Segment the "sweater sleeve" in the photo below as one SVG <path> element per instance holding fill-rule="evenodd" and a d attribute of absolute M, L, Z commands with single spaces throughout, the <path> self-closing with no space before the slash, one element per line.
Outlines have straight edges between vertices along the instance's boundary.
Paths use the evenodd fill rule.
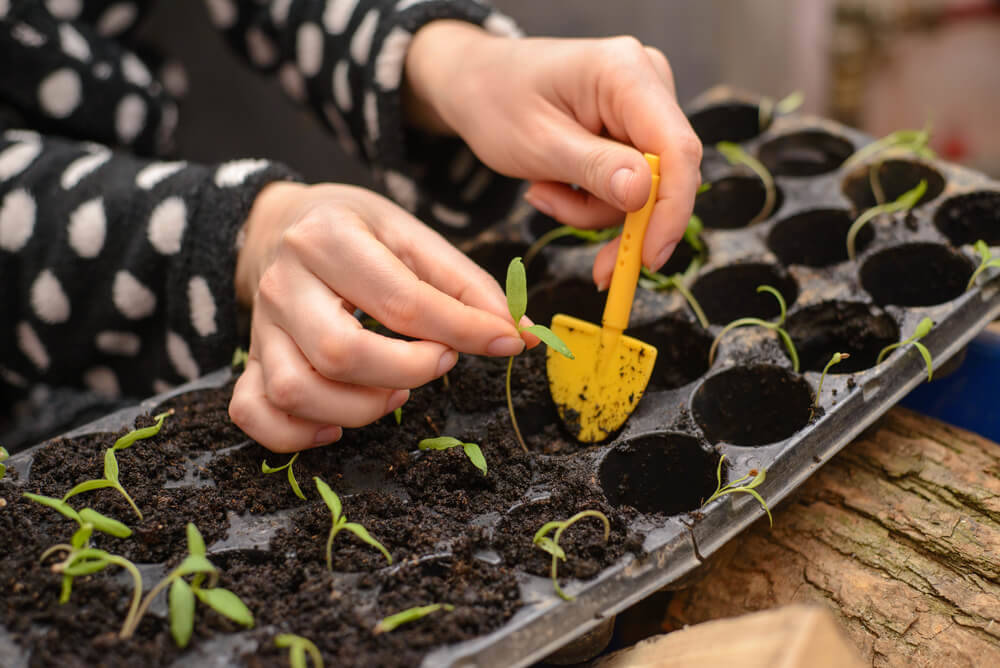
<path fill-rule="evenodd" d="M 470 235 L 504 217 L 520 182 L 501 176 L 484 166 L 459 138 L 428 135 L 405 125 L 401 92 L 406 54 L 415 31 L 435 19 L 454 19 L 472 22 L 495 34 L 514 37 L 520 34 L 512 20 L 477 0 L 206 0 L 212 21 L 239 53 L 256 68 L 276 75 L 291 98 L 312 108 L 328 129 L 336 134 L 347 152 L 369 162 L 377 181 L 397 202 L 422 219 L 455 234 Z"/>
<path fill-rule="evenodd" d="M 238 341 L 234 278 L 239 231 L 258 192 L 270 181 L 295 177 L 285 167 L 262 160 L 239 160 L 213 166 L 140 159 L 96 145 L 45 137 L 29 131 L 13 130 L 0 135 L 0 298 L 3 304 L 0 322 L 0 384 L 23 389 L 35 383 L 85 386 L 107 396 L 146 396 L 227 364 Z"/>

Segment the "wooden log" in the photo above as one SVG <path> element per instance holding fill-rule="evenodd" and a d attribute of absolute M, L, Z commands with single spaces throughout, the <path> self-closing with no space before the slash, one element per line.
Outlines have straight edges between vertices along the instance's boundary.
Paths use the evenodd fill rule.
<path fill-rule="evenodd" d="M 817 603 L 830 607 L 867 662 L 877 666 L 1000 666 L 1000 445 L 967 432 L 898 407 L 826 465 L 775 513 L 773 530 L 760 521 L 739 539 L 730 562 L 713 570 L 708 578 L 675 596 L 668 607 L 666 625 L 676 627 L 794 603 Z"/>

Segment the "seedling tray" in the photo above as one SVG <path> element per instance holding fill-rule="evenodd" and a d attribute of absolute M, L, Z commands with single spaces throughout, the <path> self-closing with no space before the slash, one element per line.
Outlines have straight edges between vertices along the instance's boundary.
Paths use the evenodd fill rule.
<path fill-rule="evenodd" d="M 183 666 L 278 665 L 284 655 L 272 645 L 279 632 L 299 633 L 316 641 L 336 665 L 525 666 L 603 627 L 620 611 L 663 587 L 678 587 L 704 573 L 722 546 L 765 513 L 749 495 L 732 494 L 701 507 L 714 490 L 721 455 L 726 481 L 766 468 L 759 492 L 772 508 L 928 375 L 914 347 L 902 346 L 875 367 L 881 347 L 908 337 L 924 316 L 937 323 L 924 340 L 939 374 L 986 324 L 1000 316 L 1000 294 L 993 270 L 965 291 L 977 259 L 970 245 L 979 239 L 1000 247 L 1000 184 L 951 163 L 885 155 L 879 177 L 890 200 L 926 179 L 929 192 L 912 211 L 879 219 L 860 236 L 858 260 L 847 262 L 843 239 L 857 212 L 873 204 L 867 163 L 847 170 L 842 162 L 872 138 L 828 120 L 796 114 L 779 117 L 761 129 L 756 98 L 718 88 L 701 97 L 688 111 L 707 148 L 702 175 L 713 187 L 697 199 L 708 257 L 690 285 L 713 325 L 702 330 L 679 293 L 639 290 L 630 333 L 660 349 L 653 381 L 629 422 L 609 443 L 584 448 L 560 427 L 546 389 L 543 350 L 529 353 L 515 361 L 515 406 L 533 456 L 521 455 L 510 431 L 502 390 L 505 361 L 463 357 L 448 379 L 415 391 L 397 427 L 391 416 L 347 436 L 341 444 L 303 454 L 295 468 L 309 501 L 294 498 L 283 474 L 261 475 L 261 459 L 274 466 L 288 461 L 245 439 L 225 417 L 232 372 L 224 370 L 12 456 L 0 492 L 8 503 L 0 512 L 4 600 L 0 647 L 6 665 L 50 665 L 77 655 L 109 663 Z M 36 564 L 43 547 L 67 539 L 72 524 L 21 499 L 24 490 L 57 496 L 84 477 L 100 477 L 101 454 L 114 438 L 169 406 L 175 409 L 160 435 L 120 453 L 122 480 L 148 514 L 140 524 L 113 492 L 95 492 L 86 503 L 133 526 L 138 538 L 101 540 L 106 548 L 140 563 L 148 581 L 158 579 L 183 553 L 183 521 L 198 523 L 224 584 L 245 598 L 259 620 L 253 630 L 237 630 L 203 613 L 190 649 L 181 652 L 171 645 L 161 602 L 131 644 L 115 642 L 129 593 L 127 581 L 113 574 L 81 579 L 69 604 L 57 606 L 58 578 Z M 545 323 L 558 310 L 598 323 L 603 300 L 587 278 L 596 247 L 559 243 L 548 246 L 529 268 L 528 316 Z M 497 275 L 553 222 L 524 210 L 468 243 L 469 252 Z M 343 497 L 345 516 L 364 525 L 393 552 L 394 565 L 360 543 L 338 536 L 332 574 L 321 556 L 330 521 L 311 481 L 318 474 Z M 606 512 L 613 528 L 609 542 L 586 520 L 566 533 L 559 580 L 574 602 L 554 596 L 547 555 L 530 544 L 539 526 L 589 508 Z M 762 283 L 779 289 L 789 306 L 786 328 L 798 346 L 803 373 L 795 373 L 780 341 L 771 332 L 751 326 L 729 332 L 710 367 L 707 349 L 723 324 L 741 316 L 774 317 L 778 311 L 771 297 L 754 291 Z M 763 187 L 751 171 L 731 166 L 710 146 L 734 140 L 767 165 L 776 178 L 780 204 L 767 220 L 747 226 L 763 202 Z M 418 453 L 416 441 L 442 433 L 480 444 L 491 469 L 484 479 L 457 450 Z M 436 602 L 457 606 L 382 636 L 371 635 L 375 621 L 400 609 Z M 852 354 L 826 377 L 816 410 L 810 409 L 822 368 L 835 351 Z M 682 245 L 670 269 L 684 271 L 692 251 Z M 80 620 L 103 612 L 106 618 L 97 628 Z"/>

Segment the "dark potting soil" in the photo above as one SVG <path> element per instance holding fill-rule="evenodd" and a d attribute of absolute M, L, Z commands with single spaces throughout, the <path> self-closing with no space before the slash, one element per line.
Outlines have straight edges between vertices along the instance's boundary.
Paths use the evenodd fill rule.
<path fill-rule="evenodd" d="M 536 530 L 548 520 L 565 519 L 584 509 L 599 509 L 611 519 L 613 533 L 605 544 L 599 521 L 586 520 L 568 530 L 561 541 L 569 560 L 559 568 L 562 585 L 571 577 L 590 578 L 642 544 L 626 527 L 631 510 L 609 507 L 596 481 L 586 453 L 558 427 L 546 384 L 543 348 L 516 359 L 514 381 L 518 409 L 533 455 L 526 455 L 513 437 L 503 391 L 506 360 L 463 360 L 449 378 L 414 391 L 398 426 L 391 415 L 364 429 L 348 431 L 338 445 L 302 452 L 293 468 L 307 501 L 293 495 L 286 471 L 263 475 L 260 462 L 281 466 L 290 456 L 271 453 L 249 439 L 228 420 L 227 408 L 233 385 L 173 397 L 153 412 L 174 409 L 158 434 L 117 453 L 121 481 L 143 513 L 141 522 L 119 492 L 107 489 L 80 494 L 69 501 L 76 508 L 89 507 L 126 523 L 135 532 L 128 540 L 95 534 L 94 546 L 133 560 L 146 574 L 146 591 L 186 555 L 185 524 L 195 522 L 209 547 L 209 559 L 222 570 L 220 585 L 234 591 L 254 611 L 257 626 L 248 635 L 259 647 L 236 659 L 251 666 L 285 665 L 287 653 L 272 646 L 276 633 L 295 633 L 313 640 L 333 666 L 416 665 L 430 649 L 482 635 L 503 625 L 521 604 L 515 569 L 547 577 L 550 557 L 530 543 Z M 118 567 L 75 579 L 70 602 L 59 606 L 60 576 L 50 570 L 63 553 L 38 561 L 49 546 L 67 541 L 77 526 L 54 511 L 21 497 L 23 490 L 59 497 L 80 481 L 102 477 L 104 451 L 127 430 L 52 441 L 35 455 L 23 488 L 0 484 L 6 505 L 0 513 L 0 623 L 29 654 L 31 666 L 167 666 L 180 657 L 163 616 L 164 596 L 153 606 L 130 641 L 117 638 L 131 600 L 132 580 Z M 332 572 L 327 569 L 325 550 L 331 515 L 316 493 L 313 476 L 319 476 L 340 494 L 346 519 L 361 524 L 392 553 L 393 563 L 347 530 L 337 534 L 332 547 Z M 459 418 L 453 436 L 480 443 L 489 465 L 486 477 L 473 467 L 461 449 L 421 452 L 415 448 L 420 439 L 444 434 L 450 416 L 461 416 L 454 404 L 477 412 L 465 414 L 469 428 Z M 438 602 L 456 606 L 382 635 L 372 633 L 377 621 L 402 609 Z M 192 646 L 240 629 L 232 623 L 199 605 Z M 236 518 L 242 523 L 274 523 L 261 544 L 241 544 L 233 531 Z M 523 505 L 529 490 L 548 499 Z M 154 420 L 143 415 L 135 426 L 149 426 Z"/>

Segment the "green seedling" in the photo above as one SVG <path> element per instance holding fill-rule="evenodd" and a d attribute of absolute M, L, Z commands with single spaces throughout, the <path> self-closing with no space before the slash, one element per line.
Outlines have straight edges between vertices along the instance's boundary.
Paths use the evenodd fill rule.
<path fill-rule="evenodd" d="M 455 609 L 454 605 L 443 603 L 437 603 L 428 605 L 411 608 L 389 616 L 383 619 L 377 623 L 373 630 L 375 635 L 392 631 L 403 624 L 414 622 L 440 610 L 451 611 Z"/>
<path fill-rule="evenodd" d="M 171 634 L 177 646 L 183 649 L 189 643 L 193 630 L 196 600 L 201 602 L 225 617 L 247 628 L 253 627 L 254 621 L 252 613 L 236 594 L 224 588 L 216 587 L 219 572 L 206 556 L 206 546 L 200 533 L 193 523 L 188 523 L 186 529 L 187 533 L 188 553 L 184 560 L 151 590 L 143 600 L 136 613 L 128 618 L 121 634 L 122 639 L 132 637 L 140 621 L 157 595 L 169 586 L 168 607 Z M 193 576 L 190 582 L 183 578 Z"/>
<path fill-rule="evenodd" d="M 755 488 L 764 482 L 766 474 L 766 469 L 752 469 L 744 476 L 723 486 L 722 481 L 722 472 L 723 462 L 726 457 L 723 453 L 720 458 L 717 470 L 717 490 L 701 505 L 704 507 L 714 500 L 726 494 L 735 493 L 745 493 L 754 497 L 767 513 L 769 524 L 773 527 L 773 519 L 768 505 L 760 495 Z M 750 482 L 744 485 L 739 484 L 751 478 Z"/>
<path fill-rule="evenodd" d="M 833 355 L 823 369 L 810 411 L 810 419 L 812 418 L 818 405 L 822 388 L 826 375 L 831 367 L 850 357 L 850 354 L 836 352 Z"/>
<path fill-rule="evenodd" d="M 550 521 L 543 525 L 536 533 L 533 538 L 533 544 L 552 556 L 551 573 L 554 589 L 558 596 L 564 600 L 571 601 L 574 597 L 567 595 L 559 585 L 557 571 L 559 560 L 566 560 L 565 552 L 559 545 L 559 541 L 563 533 L 576 522 L 587 517 L 593 517 L 601 520 L 604 527 L 604 541 L 607 542 L 610 534 L 610 523 L 607 517 L 599 511 L 593 510 L 584 510 L 563 521 Z M 555 532 L 550 538 L 548 534 L 554 530 Z"/>
<path fill-rule="evenodd" d="M 988 269 L 993 268 L 1000 267 L 1000 257 L 994 258 L 986 242 L 982 240 L 977 240 L 974 245 L 974 249 L 981 258 L 980 263 L 970 278 L 966 289 L 967 291 L 972 289 L 978 276 Z M 0 477 L 2 477 L 2 470 L 0 470 Z"/>
<path fill-rule="evenodd" d="M 919 340 L 927 335 L 935 324 L 929 317 L 924 317 L 917 325 L 912 336 L 902 341 L 887 346 L 881 350 L 876 360 L 876 365 L 880 364 L 889 352 L 896 348 L 911 344 L 916 348 L 924 359 L 927 370 L 927 375 L 928 381 L 932 380 L 933 366 L 933 359 L 928 349 Z"/>
<path fill-rule="evenodd" d="M 703 328 L 708 329 L 710 324 L 704 312 L 699 303 L 687 287 L 684 275 L 677 273 L 669 277 L 657 272 L 653 272 L 642 266 L 639 282 L 640 286 L 648 289 L 657 290 L 677 289 L 680 294 L 685 298 Z"/>
<path fill-rule="evenodd" d="M 533 260 L 544 247 L 561 238 L 572 237 L 583 240 L 588 243 L 598 243 L 612 239 L 621 232 L 621 226 L 612 227 L 601 230 L 585 230 L 566 225 L 561 225 L 550 230 L 538 238 L 525 252 L 524 261 L 525 266 L 529 266 Z"/>
<path fill-rule="evenodd" d="M 298 483 L 294 473 L 293 466 L 295 462 L 301 453 L 296 452 L 285 465 L 274 468 L 267 465 L 266 460 L 262 462 L 261 473 L 268 474 L 275 473 L 287 469 L 287 476 L 290 486 L 297 497 L 304 500 L 306 499 Z"/>
<path fill-rule="evenodd" d="M 461 446 L 465 454 L 473 465 L 483 473 L 484 477 L 487 473 L 487 463 L 478 444 L 472 443 L 464 443 L 458 439 L 447 436 L 440 436 L 442 437 L 424 439 L 419 442 L 418 447 L 421 450 L 446 450 L 452 448 Z"/>
<path fill-rule="evenodd" d="M 792 93 L 777 101 L 770 97 L 766 96 L 762 97 L 758 105 L 758 112 L 759 128 L 762 132 L 766 130 L 776 116 L 785 115 L 791 113 L 800 107 L 804 102 L 805 97 L 803 91 L 793 91 Z"/>
<path fill-rule="evenodd" d="M 527 301 L 526 271 L 520 257 L 515 257 L 509 264 L 506 279 L 506 297 L 510 314 L 519 333 L 528 332 L 539 338 L 544 343 L 561 354 L 573 360 L 573 354 L 565 343 L 547 327 L 538 323 L 525 328 L 520 325 L 521 319 L 526 315 Z M 511 356 L 508 361 L 505 386 L 507 403 L 514 431 L 518 441 L 524 452 L 529 453 L 528 449 L 519 429 L 513 405 L 511 387 L 512 368 L 515 356 Z"/>
<path fill-rule="evenodd" d="M 401 425 L 402 415 L 402 407 L 398 407 L 393 411 L 393 415 L 397 425 Z"/>
<path fill-rule="evenodd" d="M 136 441 L 149 438 L 159 433 L 165 419 L 175 411 L 171 410 L 155 416 L 156 423 L 148 427 L 133 430 L 120 438 L 110 448 L 105 451 L 103 478 L 85 481 L 75 486 L 64 495 L 63 502 L 80 493 L 106 488 L 111 488 L 116 490 L 122 495 L 132 508 L 141 521 L 144 517 L 132 498 L 120 483 L 119 476 L 119 468 L 115 452 L 131 447 Z"/>
<path fill-rule="evenodd" d="M 6 473 L 6 466 L 2 463 L 9 458 L 9 453 L 4 447 L 0 446 L 0 480 L 4 477 Z"/>
<path fill-rule="evenodd" d="M 929 147 L 930 133 L 930 125 L 920 130 L 899 130 L 863 147 L 850 156 L 844 163 L 844 167 L 848 169 L 854 165 L 875 157 L 880 157 L 870 165 L 868 173 L 869 182 L 876 204 L 882 204 L 887 200 L 879 178 L 879 172 L 884 161 L 880 156 L 891 150 L 904 153 L 909 153 L 922 158 L 931 159 L 935 157 L 934 151 Z"/>
<path fill-rule="evenodd" d="M 142 590 L 141 576 L 136 566 L 126 558 L 90 547 L 90 538 L 95 530 L 120 538 L 128 538 L 133 532 L 125 525 L 90 508 L 77 511 L 64 501 L 58 498 L 28 493 L 23 495 L 30 500 L 53 509 L 69 519 L 73 520 L 79 524 L 69 543 L 56 544 L 47 549 L 40 557 L 40 561 L 44 561 L 55 552 L 65 552 L 66 556 L 62 561 L 52 566 L 52 571 L 62 575 L 62 586 L 59 603 L 67 603 L 71 594 L 73 581 L 75 577 L 96 573 L 111 565 L 116 565 L 128 571 L 132 577 L 134 585 L 133 600 L 128 614 L 135 614 L 138 608 Z"/>
<path fill-rule="evenodd" d="M 354 534 L 365 543 L 379 550 L 385 557 L 388 563 L 392 565 L 392 557 L 386 548 L 371 536 L 365 528 L 360 524 L 348 522 L 346 518 L 342 513 L 342 507 L 339 497 L 327 484 L 318 477 L 313 478 L 321 497 L 331 512 L 332 518 L 331 528 L 326 545 L 326 559 L 328 570 L 332 571 L 332 547 L 335 536 L 342 530 L 347 530 Z"/>
<path fill-rule="evenodd" d="M 275 636 L 275 645 L 279 648 L 289 648 L 289 664 L 291 668 L 307 668 L 307 655 L 311 660 L 315 668 L 323 668 L 324 664 L 319 649 L 313 642 L 306 638 L 295 634 L 284 633 Z"/>
<path fill-rule="evenodd" d="M 737 144 L 732 142 L 720 142 L 715 145 L 717 149 L 731 165 L 744 165 L 751 169 L 761 181 L 765 189 L 765 200 L 761 209 L 749 223 L 753 224 L 767 219 L 773 211 L 777 200 L 777 194 L 773 178 L 768 169 L 759 161 L 750 155 L 741 147 Z"/>
<path fill-rule="evenodd" d="M 242 366 L 244 369 L 249 358 L 248 351 L 238 346 L 234 351 L 231 362 L 231 367 L 235 369 Z"/>
<path fill-rule="evenodd" d="M 877 205 L 866 210 L 854 221 L 848 231 L 846 245 L 848 257 L 853 262 L 856 258 L 856 238 L 860 231 L 866 224 L 880 215 L 910 210 L 917 204 L 927 189 L 927 181 L 922 179 L 917 186 L 901 195 L 893 202 Z"/>
<path fill-rule="evenodd" d="M 717 348 L 724 335 L 733 329 L 745 326 L 760 326 L 771 330 L 777 333 L 783 342 L 788 352 L 793 365 L 793 369 L 797 374 L 800 368 L 799 359 L 794 343 L 786 330 L 782 327 L 786 319 L 786 304 L 784 298 L 778 290 L 768 285 L 760 285 L 756 289 L 758 293 L 766 292 L 774 296 L 779 303 L 780 313 L 776 321 L 767 321 L 752 317 L 741 318 L 733 321 L 726 325 L 714 339 L 709 351 L 709 365 L 713 364 Z"/>

